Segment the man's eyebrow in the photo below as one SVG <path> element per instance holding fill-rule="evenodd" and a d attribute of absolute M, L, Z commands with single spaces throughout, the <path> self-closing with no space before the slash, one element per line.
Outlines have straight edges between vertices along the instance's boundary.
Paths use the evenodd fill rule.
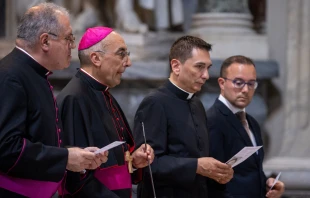
<path fill-rule="evenodd" d="M 128 49 L 124 47 L 119 47 L 121 48 L 117 48 L 119 49 L 115 52 L 117 53 L 122 51 L 126 51 Z"/>
<path fill-rule="evenodd" d="M 206 63 L 204 62 L 196 62 L 195 65 L 206 65 Z"/>
<path fill-rule="evenodd" d="M 240 80 L 245 81 L 243 78 L 237 77 L 236 76 L 235 80 Z M 251 79 L 245 82 L 254 81 L 258 81 L 255 79 Z"/>

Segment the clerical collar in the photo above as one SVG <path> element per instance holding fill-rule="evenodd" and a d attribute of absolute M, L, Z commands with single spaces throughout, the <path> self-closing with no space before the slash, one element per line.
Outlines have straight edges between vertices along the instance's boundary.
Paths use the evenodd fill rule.
<path fill-rule="evenodd" d="M 83 77 L 89 82 L 91 86 L 97 90 L 102 91 L 108 91 L 109 87 L 105 85 L 104 85 L 97 80 L 97 79 L 92 76 L 87 72 L 81 68 L 80 68 L 78 72 L 77 73 L 77 77 L 83 76 L 81 77 Z"/>
<path fill-rule="evenodd" d="M 167 84 L 168 89 L 169 89 L 174 93 L 180 98 L 184 100 L 190 100 L 193 96 L 195 94 L 187 92 L 176 85 L 169 79 L 168 83 Z"/>
<path fill-rule="evenodd" d="M 48 70 L 36 61 L 33 56 L 32 56 L 27 52 L 23 49 L 17 46 L 16 45 L 16 49 L 20 50 L 20 51 L 28 57 L 32 58 L 30 59 L 28 59 L 32 62 L 28 64 L 40 75 L 43 76 L 48 76 L 53 73 L 52 72 Z"/>
<path fill-rule="evenodd" d="M 28 52 L 21 48 L 17 46 L 15 47 L 20 50 L 26 54 L 30 57 L 37 62 L 33 56 L 28 53 Z"/>
<path fill-rule="evenodd" d="M 241 109 L 234 106 L 223 96 L 222 97 L 221 93 L 218 99 L 230 109 L 233 113 L 234 114 L 238 112 L 243 111 L 245 112 L 245 108 Z"/>
<path fill-rule="evenodd" d="M 169 77 L 169 81 L 176 87 L 187 94 L 187 98 L 186 99 L 188 100 L 192 98 L 194 94 L 195 93 L 190 93 L 186 91 L 179 87 L 170 80 L 170 79 Z"/>

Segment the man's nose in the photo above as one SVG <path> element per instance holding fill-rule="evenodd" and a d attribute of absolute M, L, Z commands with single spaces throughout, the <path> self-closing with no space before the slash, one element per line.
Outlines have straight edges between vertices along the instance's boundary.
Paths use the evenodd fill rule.
<path fill-rule="evenodd" d="M 76 48 L 76 44 L 74 40 L 73 42 L 70 42 L 70 45 L 69 45 L 71 49 L 75 49 Z"/>
<path fill-rule="evenodd" d="M 250 85 L 246 84 L 245 84 L 242 89 L 242 92 L 248 92 L 249 91 L 249 87 L 248 86 Z"/>
<path fill-rule="evenodd" d="M 201 77 L 204 79 L 208 80 L 209 79 L 209 75 L 208 70 L 207 68 L 203 73 Z"/>
<path fill-rule="evenodd" d="M 128 55 L 128 58 L 126 62 L 126 66 L 129 67 L 130 67 L 132 63 L 130 57 Z"/>

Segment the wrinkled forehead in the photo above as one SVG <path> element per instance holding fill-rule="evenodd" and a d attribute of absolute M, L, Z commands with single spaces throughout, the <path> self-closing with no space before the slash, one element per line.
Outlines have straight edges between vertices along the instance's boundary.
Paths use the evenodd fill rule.
<path fill-rule="evenodd" d="M 233 64 L 229 66 L 226 70 L 227 74 L 226 73 L 227 77 L 232 78 L 239 78 L 247 80 L 248 79 L 256 79 L 256 70 L 254 66 L 255 65 L 247 64 L 233 63 Z"/>
<path fill-rule="evenodd" d="M 113 31 L 112 33 L 108 35 L 105 39 L 106 49 L 108 50 L 117 51 L 119 49 L 124 48 L 122 49 L 127 49 L 127 46 L 122 36 L 116 32 Z"/>
<path fill-rule="evenodd" d="M 60 12 L 56 14 L 58 21 L 58 22 L 61 28 L 61 32 L 62 31 L 67 34 L 72 33 L 72 29 L 70 21 L 70 18 L 66 15 L 61 12 Z"/>

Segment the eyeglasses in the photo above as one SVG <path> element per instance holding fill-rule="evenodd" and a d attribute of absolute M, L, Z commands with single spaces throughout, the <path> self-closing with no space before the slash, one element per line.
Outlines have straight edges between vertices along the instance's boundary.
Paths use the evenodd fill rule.
<path fill-rule="evenodd" d="M 75 38 L 72 33 L 67 36 L 63 38 L 68 41 L 69 41 L 70 46 L 73 46 L 75 43 Z M 50 32 L 47 33 L 56 37 L 59 37 L 57 34 Z"/>
<path fill-rule="evenodd" d="M 118 52 L 114 53 L 106 52 L 99 50 L 93 52 L 98 52 L 106 54 L 111 54 L 119 56 L 122 60 L 126 57 L 128 56 L 129 57 L 130 55 L 130 51 L 126 51 L 122 50 Z"/>
<path fill-rule="evenodd" d="M 236 78 L 238 79 L 233 79 L 233 80 L 231 79 L 225 78 L 223 79 L 232 81 L 233 84 L 235 88 L 241 89 L 247 84 L 249 89 L 256 89 L 258 85 L 258 82 L 255 80 L 253 80 L 246 82 L 242 79 Z"/>

